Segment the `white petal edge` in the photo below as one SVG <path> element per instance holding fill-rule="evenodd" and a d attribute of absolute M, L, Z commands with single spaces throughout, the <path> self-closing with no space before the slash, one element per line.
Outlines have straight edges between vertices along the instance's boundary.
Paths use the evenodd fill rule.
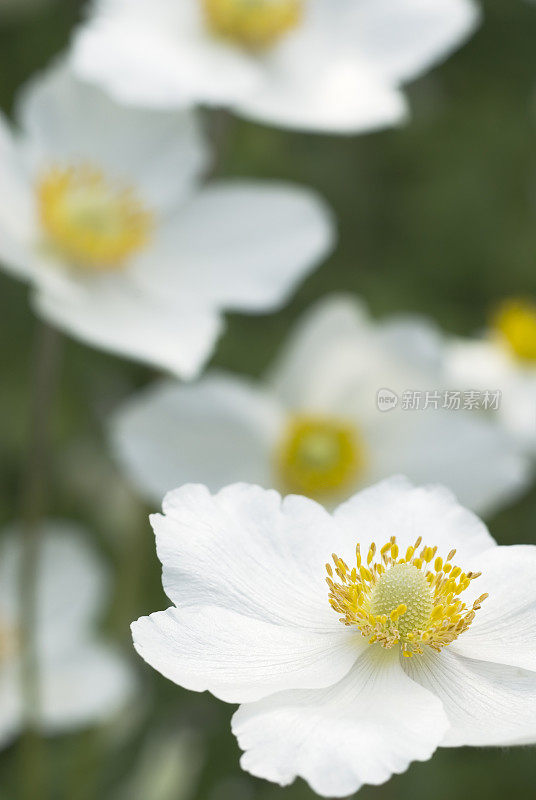
<path fill-rule="evenodd" d="M 323 631 L 339 630 L 340 624 L 328 601 L 325 564 L 340 543 L 338 528 L 324 508 L 308 499 L 291 495 L 284 499 L 276 492 L 245 484 L 234 484 L 213 495 L 202 485 L 186 485 L 168 494 L 164 500 L 163 515 L 152 515 L 151 522 L 155 532 L 158 556 L 163 566 L 163 585 L 167 595 L 176 606 L 218 605 L 257 619 L 290 627 Z"/>
<path fill-rule="evenodd" d="M 341 626 L 339 631 L 322 634 L 282 627 L 247 617 L 224 608 L 199 606 L 180 609 L 173 607 L 140 619 L 131 626 L 135 649 L 147 663 L 167 678 L 191 691 L 209 691 L 218 698 L 230 703 L 251 702 L 279 691 L 298 688 L 318 688 L 332 685 L 348 673 L 364 644 L 359 633 L 352 635 Z"/>
<path fill-rule="evenodd" d="M 218 313 L 208 308 L 189 305 L 185 302 L 179 306 L 168 305 L 148 294 L 144 294 L 127 280 L 118 277 L 85 285 L 66 282 L 53 288 L 42 285 L 33 298 L 36 311 L 51 324 L 89 345 L 149 364 L 188 380 L 196 377 L 210 356 L 221 331 L 222 321 Z"/>
<path fill-rule="evenodd" d="M 331 211 L 316 193 L 305 188 L 277 182 L 263 181 L 228 180 L 214 183 L 204 189 L 171 220 L 156 243 L 156 251 L 141 257 L 135 269 L 137 284 L 177 302 L 186 294 L 211 307 L 258 313 L 276 309 L 286 302 L 299 283 L 320 264 L 334 246 L 335 227 Z"/>
<path fill-rule="evenodd" d="M 304 778 L 317 794 L 327 797 L 347 797 L 365 784 L 377 785 L 385 782 L 392 775 L 405 771 L 411 762 L 429 759 L 444 736 L 448 723 L 441 704 L 438 699 L 408 678 L 400 665 L 398 650 L 385 651 L 378 647 L 369 647 L 359 659 L 349 674 L 338 684 L 326 690 L 284 692 L 256 703 L 241 706 L 233 717 L 232 728 L 244 753 L 240 766 L 254 775 L 286 786 L 299 776 Z"/>
<path fill-rule="evenodd" d="M 468 630 L 451 645 L 451 650 L 468 658 L 499 663 L 536 671 L 536 546 L 531 545 L 497 546 L 480 557 L 479 570 L 483 573 L 474 585 L 474 591 L 479 595 L 485 593 L 489 594 Z"/>
<path fill-rule="evenodd" d="M 188 482 L 201 482 L 214 492 L 231 483 L 247 480 L 267 488 L 273 483 L 272 462 L 273 450 L 283 424 L 283 411 L 275 399 L 247 380 L 231 374 L 211 372 L 194 384 L 184 385 L 169 381 L 152 386 L 130 399 L 115 412 L 110 424 L 110 436 L 114 453 L 135 486 L 152 501 L 160 501 L 167 491 Z"/>
<path fill-rule="evenodd" d="M 452 493 L 443 486 L 432 486 L 416 487 L 404 476 L 394 476 L 360 492 L 337 508 L 334 514 L 335 521 L 348 533 L 349 546 L 358 531 L 363 550 L 373 540 L 379 547 L 395 535 L 402 552 L 421 535 L 424 544 L 438 547 L 438 551 L 444 558 L 452 548 L 457 548 L 455 562 L 464 569 L 478 571 L 478 559 L 481 554 L 496 545 L 485 525 L 475 514 L 459 505 Z M 349 559 L 353 560 L 352 550 L 347 550 Z"/>
<path fill-rule="evenodd" d="M 457 654 L 448 646 L 438 654 L 431 653 L 405 660 L 404 667 L 409 676 L 438 697 L 444 707 L 450 726 L 440 745 L 450 747 L 469 745 L 476 746 L 503 746 L 521 743 L 536 743 L 536 672 L 494 663 L 469 659 Z"/>

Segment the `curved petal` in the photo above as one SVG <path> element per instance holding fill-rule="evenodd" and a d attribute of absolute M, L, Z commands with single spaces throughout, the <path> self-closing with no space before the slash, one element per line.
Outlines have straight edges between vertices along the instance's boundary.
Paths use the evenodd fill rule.
<path fill-rule="evenodd" d="M 248 181 L 222 181 L 202 190 L 169 224 L 156 244 L 156 250 L 141 258 L 136 270 L 136 281 L 153 291 L 161 291 L 168 298 L 181 299 L 186 292 L 211 306 L 258 312 L 271 310 L 283 304 L 301 281 L 320 263 L 333 246 L 334 234 L 331 214 L 316 194 L 310 190 L 284 184 Z M 155 288 L 155 273 L 159 282 Z"/>
<path fill-rule="evenodd" d="M 448 647 L 438 654 L 429 654 L 405 660 L 404 667 L 411 678 L 433 693 L 441 700 L 451 726 L 440 745 L 450 747 L 469 745 L 477 746 L 502 745 L 536 742 L 536 672 L 466 658 L 455 653 Z"/>
<path fill-rule="evenodd" d="M 228 104 L 255 90 L 260 74 L 256 60 L 242 50 L 210 35 L 202 18 L 198 0 L 181 0 L 177 3 L 166 0 L 109 0 L 101 3 L 92 19 L 80 29 L 74 40 L 72 60 L 75 71 L 83 78 L 102 86 L 122 102 L 152 108 L 171 108 L 201 103 Z"/>
<path fill-rule="evenodd" d="M 468 630 L 453 643 L 451 650 L 468 658 L 499 663 L 536 671 L 536 546 L 527 545 L 493 548 L 481 556 L 479 566 L 482 574 L 477 583 L 478 594 L 489 594 Z"/>
<path fill-rule="evenodd" d="M 368 314 L 365 307 L 356 299 L 348 295 L 335 295 L 322 299 L 303 315 L 286 342 L 285 347 L 268 376 L 268 381 L 287 406 L 291 408 L 302 407 L 311 401 L 311 396 L 315 393 L 313 384 L 324 383 L 319 378 L 320 367 L 329 359 L 335 359 L 345 343 L 359 338 L 368 323 Z"/>
<path fill-rule="evenodd" d="M 339 631 L 323 634 L 278 626 L 215 606 L 209 607 L 172 608 L 140 619 L 132 625 L 134 646 L 143 659 L 167 678 L 192 691 L 209 691 L 217 697 L 231 703 L 255 701 L 279 691 L 298 688 L 318 688 L 332 685 L 346 675 L 363 646 L 361 635 L 351 635 L 341 625 Z"/>
<path fill-rule="evenodd" d="M 134 690 L 133 674 L 125 660 L 111 647 L 102 644 L 86 642 L 72 647 L 67 651 L 57 653 L 56 657 L 44 661 L 41 666 L 41 694 L 42 698 L 41 725 L 45 732 L 49 733 L 97 723 L 106 720 L 120 709 Z"/>
<path fill-rule="evenodd" d="M 122 276 L 110 276 L 103 280 L 84 284 L 73 281 L 58 283 L 55 287 L 42 285 L 34 298 L 37 312 L 52 324 L 90 345 L 156 366 L 186 379 L 194 378 L 211 354 L 221 328 L 221 321 L 216 312 L 183 300 L 182 304 L 171 305 L 143 293 Z"/>
<path fill-rule="evenodd" d="M 283 411 L 274 399 L 244 379 L 222 373 L 210 373 L 195 384 L 185 386 L 172 382 L 161 383 L 128 400 L 114 415 L 110 429 L 113 448 L 125 471 L 144 495 L 159 502 L 167 491 L 188 482 L 201 482 L 214 492 L 231 483 L 247 480 L 267 488 L 272 484 L 272 452 L 281 428 Z"/>
<path fill-rule="evenodd" d="M 338 540 L 339 533 L 330 516 L 321 506 L 305 498 L 291 496 L 282 501 L 279 493 L 243 484 L 228 486 L 213 497 L 204 486 L 188 485 L 166 495 L 163 506 L 164 515 L 154 515 L 151 520 L 155 531 L 158 555 L 163 565 L 163 584 L 167 595 L 176 606 L 218 605 L 258 619 L 295 628 L 319 630 L 339 630 L 340 624 L 328 601 L 328 591 L 325 581 L 325 566 Z"/>
<path fill-rule="evenodd" d="M 400 124 L 407 120 L 407 110 L 405 98 L 400 91 L 369 71 L 366 65 L 354 58 L 336 55 L 319 63 L 316 42 L 311 42 L 311 48 L 304 52 L 302 47 L 298 53 L 289 52 L 284 60 L 280 58 L 268 69 L 264 80 L 257 89 L 233 107 L 238 114 L 249 119 L 296 130 L 346 134 L 364 133 Z"/>
<path fill-rule="evenodd" d="M 38 613 L 39 647 L 43 656 L 56 652 L 57 648 L 83 635 L 96 619 L 106 601 L 108 584 L 105 569 L 87 545 L 82 531 L 74 522 L 46 521 L 42 531 L 42 545 L 37 587 L 38 601 Z M 21 540 L 19 526 L 13 525 L 4 532 L 0 554 L 0 616 L 16 627 L 19 616 L 19 595 L 17 583 L 21 553 Z"/>
<path fill-rule="evenodd" d="M 61 166 L 84 162 L 103 170 L 112 178 L 131 186 L 149 208 L 158 210 L 174 205 L 186 198 L 207 167 L 208 153 L 195 112 L 148 111 L 120 105 L 99 89 L 78 81 L 67 65 L 61 62 L 30 82 L 22 93 L 17 112 L 26 138 L 27 155 L 33 171 L 40 171 L 57 164 Z"/>
<path fill-rule="evenodd" d="M 369 481 L 381 480 L 390 475 L 402 473 L 418 485 L 433 482 L 444 485 L 453 491 L 460 503 L 476 512 L 488 514 L 520 495 L 530 484 L 532 473 L 530 461 L 515 443 L 498 425 L 484 419 L 474 412 L 450 411 L 439 408 L 426 411 L 405 411 L 398 408 L 385 413 L 378 411 L 372 425 L 363 431 L 369 441 L 368 448 L 370 463 Z"/>
<path fill-rule="evenodd" d="M 345 797 L 355 792 L 364 784 L 382 784 L 393 774 L 404 772 L 412 761 L 429 759 L 443 737 L 448 725 L 441 703 L 432 694 L 408 679 L 399 663 L 398 650 L 385 651 L 378 647 L 367 649 L 347 676 L 338 684 L 325 690 L 284 692 L 256 703 L 242 706 L 233 717 L 232 727 L 240 746 L 245 752 L 241 761 L 241 767 L 255 775 L 287 786 L 298 776 L 303 777 L 317 794 L 328 797 Z"/>
<path fill-rule="evenodd" d="M 452 493 L 443 487 L 431 486 L 415 487 L 405 478 L 398 476 L 381 482 L 360 492 L 336 509 L 334 516 L 337 523 L 346 531 L 348 539 L 346 551 L 352 561 L 357 531 L 363 549 L 373 540 L 379 547 L 395 534 L 402 552 L 421 535 L 425 545 L 436 546 L 444 558 L 453 547 L 457 550 L 455 560 L 464 570 L 478 571 L 481 553 L 496 545 L 483 522 L 471 512 L 458 504 Z"/>
<path fill-rule="evenodd" d="M 352 0 L 343 0 L 336 15 L 331 13 L 331 24 L 324 29 L 339 52 L 347 53 L 356 52 L 376 74 L 389 81 L 404 82 L 414 79 L 431 67 L 444 59 L 473 33 L 481 17 L 479 8 L 474 0 L 367 0 L 357 3 Z M 330 6 L 329 0 L 319 0 L 318 5 Z M 328 17 L 327 8 L 323 16 Z"/>

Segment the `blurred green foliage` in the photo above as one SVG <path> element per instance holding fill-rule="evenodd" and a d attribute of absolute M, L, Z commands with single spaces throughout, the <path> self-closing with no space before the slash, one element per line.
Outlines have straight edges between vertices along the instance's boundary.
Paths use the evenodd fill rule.
<path fill-rule="evenodd" d="M 448 62 L 409 88 L 413 119 L 402 129 L 349 138 L 294 134 L 232 120 L 221 170 L 222 175 L 285 179 L 312 185 L 325 195 L 337 217 L 341 238 L 336 254 L 305 283 L 287 308 L 267 317 L 233 316 L 212 362 L 257 376 L 266 368 L 299 313 L 327 292 L 352 291 L 364 297 L 376 315 L 407 310 L 432 316 L 448 331 L 470 334 L 483 326 L 492 306 L 505 295 L 536 294 L 536 7 L 520 0 L 484 0 L 485 22 L 478 34 Z M 106 415 L 123 397 L 155 376 L 148 369 L 111 357 L 71 341 L 64 341 L 62 377 L 53 422 L 47 494 L 49 514 L 83 520 L 115 573 L 116 583 L 113 606 L 104 625 L 129 648 L 128 623 L 139 614 L 166 607 L 146 511 L 123 484 L 110 461 L 105 438 Z M 155 730 L 163 736 L 182 727 L 193 733 L 203 764 L 196 789 L 186 797 L 177 786 L 176 800 L 306 800 L 314 796 L 301 781 L 284 791 L 239 772 L 238 749 L 228 727 L 232 709 L 206 695 L 187 694 L 133 659 L 141 675 L 141 688 L 131 718 L 106 729 L 47 741 L 47 771 L 53 800 L 114 800 L 136 770 L 145 744 Z M 534 749 L 480 750 L 440 750 L 431 762 L 414 766 L 382 787 L 362 789 L 360 800 L 451 800 L 479 795 L 491 800 L 532 797 L 536 774 Z M 17 516 L 29 414 L 30 372 L 35 324 L 25 287 L 0 274 L 0 352 L 2 371 L 0 398 L 0 523 Z M 10 114 L 17 88 L 67 45 L 83 5 L 75 0 L 55 0 L 29 16 L 10 21 L 0 18 L 0 105 Z M 535 542 L 536 491 L 489 522 L 500 543 Z M 15 745 L 0 755 L 0 799 L 16 798 L 21 765 Z"/>

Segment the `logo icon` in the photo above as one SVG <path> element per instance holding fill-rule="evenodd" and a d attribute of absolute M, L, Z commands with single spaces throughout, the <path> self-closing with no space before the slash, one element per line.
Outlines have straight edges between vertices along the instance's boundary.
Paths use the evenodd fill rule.
<path fill-rule="evenodd" d="M 395 392 L 387 388 L 382 388 L 377 391 L 376 400 L 377 409 L 383 412 L 391 411 L 396 408 L 399 402 L 399 397 Z"/>

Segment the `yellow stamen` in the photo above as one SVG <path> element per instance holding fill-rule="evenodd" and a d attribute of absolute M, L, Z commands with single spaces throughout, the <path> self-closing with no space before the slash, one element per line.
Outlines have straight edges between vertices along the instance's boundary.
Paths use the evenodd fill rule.
<path fill-rule="evenodd" d="M 438 652 L 451 643 L 469 627 L 487 594 L 481 595 L 469 608 L 458 597 L 481 573 L 463 573 L 459 567 L 452 567 L 448 580 L 445 576 L 446 565 L 439 556 L 434 560 L 434 570 L 428 570 L 428 565 L 434 558 L 437 547 L 424 547 L 419 558 L 413 555 L 421 543 L 420 537 L 413 547 L 407 549 L 405 559 L 397 561 L 398 549 L 394 536 L 390 541 L 379 549 L 381 562 L 373 562 L 376 547 L 373 543 L 368 552 L 373 554 L 368 568 L 361 565 L 351 570 L 337 555 L 333 555 L 338 581 L 334 580 L 333 570 L 327 565 L 330 606 L 338 613 L 343 624 L 357 627 L 370 643 L 376 642 L 386 649 L 399 644 L 405 657 L 423 653 L 425 645 Z M 448 554 L 447 561 L 455 556 L 455 550 Z M 359 545 L 356 551 L 359 557 Z"/>
<path fill-rule="evenodd" d="M 365 465 L 364 447 L 358 432 L 354 426 L 344 421 L 329 418 L 310 416 L 299 416 L 290 420 L 277 453 L 276 466 L 280 481 L 286 491 L 294 492 L 318 498 L 339 494 L 352 487 L 358 478 Z"/>
<path fill-rule="evenodd" d="M 88 165 L 81 165 L 65 168 L 53 168 L 43 175 L 37 184 L 37 196 L 40 219 L 48 245 L 76 266 L 95 271 L 105 271 L 121 268 L 131 255 L 143 248 L 149 240 L 153 224 L 151 214 L 144 208 L 132 189 L 111 182 L 98 170 Z"/>
<path fill-rule="evenodd" d="M 536 362 L 536 303 L 527 300 L 513 299 L 504 302 L 498 309 L 492 321 L 493 327 L 503 342 L 513 354 L 521 360 L 527 362 Z"/>
<path fill-rule="evenodd" d="M 251 49 L 261 49 L 273 45 L 287 33 L 298 26 L 302 18 L 304 0 L 201 0 L 208 25 L 214 33 Z"/>

